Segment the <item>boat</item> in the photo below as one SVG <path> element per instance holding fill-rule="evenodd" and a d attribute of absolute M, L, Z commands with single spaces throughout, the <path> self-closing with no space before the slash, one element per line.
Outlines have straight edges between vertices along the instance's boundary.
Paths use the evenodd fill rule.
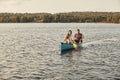
<path fill-rule="evenodd" d="M 74 44 L 68 44 L 61 42 L 61 51 L 65 51 L 75 49 L 73 45 Z M 78 44 L 78 48 L 81 48 L 82 47 L 81 44 Z"/>

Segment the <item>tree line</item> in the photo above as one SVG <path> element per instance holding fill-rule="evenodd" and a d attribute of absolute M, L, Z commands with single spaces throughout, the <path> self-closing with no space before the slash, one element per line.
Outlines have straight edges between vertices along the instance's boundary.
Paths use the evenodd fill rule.
<path fill-rule="evenodd" d="M 49 13 L 0 13 L 0 23 L 31 23 L 29 22 L 33 23 L 31 22 L 36 23 L 69 23 L 73 22 L 78 23 L 93 23 L 95 22 L 100 23 L 98 22 L 103 23 L 120 23 L 120 12 L 69 12 L 67 13 L 57 13 L 53 14 Z"/>

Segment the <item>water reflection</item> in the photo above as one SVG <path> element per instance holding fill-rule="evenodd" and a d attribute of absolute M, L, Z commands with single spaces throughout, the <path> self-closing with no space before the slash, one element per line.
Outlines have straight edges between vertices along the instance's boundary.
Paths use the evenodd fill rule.
<path fill-rule="evenodd" d="M 72 62 L 79 56 L 80 58 L 79 54 L 80 55 L 83 48 L 78 48 L 80 49 L 75 49 L 67 51 L 65 51 L 61 52 L 61 57 L 64 58 L 68 58 L 68 61 Z"/>

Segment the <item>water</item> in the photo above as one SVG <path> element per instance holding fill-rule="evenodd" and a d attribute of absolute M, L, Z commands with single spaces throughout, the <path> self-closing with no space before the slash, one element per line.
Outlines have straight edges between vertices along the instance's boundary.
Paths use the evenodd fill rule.
<path fill-rule="evenodd" d="M 120 80 L 120 24 L 105 24 L 97 23 L 98 24 L 91 23 L 93 24 L 87 23 L 83 24 L 79 23 L 44 23 L 33 23 L 30 24 L 28 23 L 26 24 L 0 24 L 0 80 Z M 68 30 L 71 29 L 73 32 L 73 36 L 77 28 L 80 28 L 82 33 L 84 34 L 84 39 L 83 48 L 77 51 L 75 50 L 66 52 L 65 54 L 61 55 L 60 49 L 59 48 L 60 44 L 63 40 Z"/>

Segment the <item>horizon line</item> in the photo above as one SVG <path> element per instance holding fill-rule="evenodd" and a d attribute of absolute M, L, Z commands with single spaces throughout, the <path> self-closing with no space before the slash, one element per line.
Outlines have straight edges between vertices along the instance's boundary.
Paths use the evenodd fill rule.
<path fill-rule="evenodd" d="M 35 13 L 48 13 L 52 14 L 63 13 L 68 13 L 81 12 L 91 12 L 104 13 L 119 13 L 119 11 L 111 12 L 113 11 L 70 11 L 66 12 L 67 11 L 63 12 L 53 12 L 55 13 L 49 12 L 0 12 L 1 13 L 13 13 L 18 14 L 16 13 L 20 14 L 19 13 L 23 14 L 28 13 L 34 14 Z"/>

